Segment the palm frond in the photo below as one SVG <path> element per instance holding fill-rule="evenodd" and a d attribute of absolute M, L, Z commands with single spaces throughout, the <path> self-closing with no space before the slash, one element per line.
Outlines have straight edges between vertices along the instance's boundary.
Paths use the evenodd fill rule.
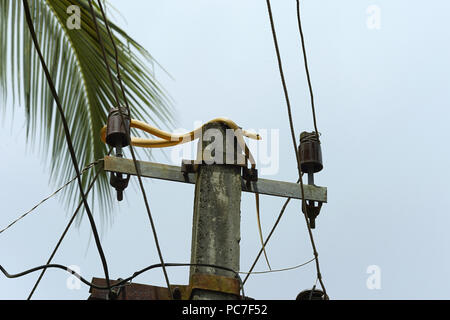
<path fill-rule="evenodd" d="M 99 135 L 100 129 L 106 122 L 108 110 L 116 105 L 99 45 L 87 0 L 29 0 L 32 15 L 38 39 L 61 101 L 71 131 L 71 135 L 80 167 L 105 156 L 107 148 L 100 140 Z M 23 9 L 19 0 L 0 0 L 0 93 L 5 97 L 11 97 L 13 106 L 24 105 L 25 109 L 27 129 L 27 139 L 34 145 L 38 136 L 39 149 L 50 164 L 50 180 L 56 184 L 61 184 L 75 175 L 64 138 L 61 121 L 45 79 L 29 34 L 23 14 Z M 118 59 L 133 118 L 143 119 L 164 127 L 169 128 L 173 125 L 171 102 L 167 94 L 156 80 L 148 66 L 154 63 L 152 56 L 113 22 L 109 21 L 114 34 L 119 53 Z M 112 191 L 105 173 L 101 173 L 95 188 L 96 198 L 104 213 L 111 212 Z M 100 30 L 103 38 L 110 65 L 114 66 L 114 51 L 98 9 L 96 8 Z M 66 23 L 70 15 L 66 9 L 73 5 L 79 6 L 81 14 L 81 28 L 70 30 Z M 77 189 L 74 185 L 63 194 L 63 199 L 71 208 L 78 202 L 79 196 Z M 85 188 L 96 172 L 92 171 L 82 176 Z M 110 218 L 107 214 L 102 218 Z"/>

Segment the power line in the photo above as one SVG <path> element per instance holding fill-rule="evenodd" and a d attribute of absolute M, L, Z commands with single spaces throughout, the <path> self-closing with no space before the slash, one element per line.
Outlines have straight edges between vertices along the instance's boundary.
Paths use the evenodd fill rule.
<path fill-rule="evenodd" d="M 48 264 L 35 267 L 16 274 L 12 274 L 8 273 L 6 269 L 0 264 L 0 271 L 8 278 L 18 278 L 37 271 L 50 268 L 60 269 L 68 272 L 76 277 L 82 282 L 87 285 L 93 288 L 101 290 L 108 290 L 125 285 L 138 276 L 148 271 L 153 269 L 162 267 L 163 265 L 161 263 L 157 264 L 153 264 L 133 273 L 133 275 L 121 280 L 113 285 L 101 286 L 96 285 L 90 282 L 80 275 L 80 274 L 66 266 L 59 264 Z M 236 278 L 239 280 L 242 293 L 242 297 L 246 298 L 245 297 L 244 285 L 238 272 L 230 268 L 212 264 L 192 263 L 167 263 L 163 266 L 167 267 L 189 267 L 193 266 L 202 267 L 207 267 L 219 269 L 229 271 L 235 274 Z"/>
<path fill-rule="evenodd" d="M 32 37 L 42 64 L 57 105 L 63 119 L 63 123 L 66 135 L 66 139 L 71 153 L 72 161 L 77 172 L 77 176 L 71 182 L 77 178 L 79 185 L 82 197 L 83 198 L 72 219 L 74 218 L 81 205 L 85 205 L 87 213 L 90 218 L 91 225 L 95 238 L 96 234 L 95 223 L 89 209 L 85 195 L 82 188 L 80 176 L 83 172 L 83 170 L 80 174 L 79 170 L 68 130 L 67 122 L 65 120 L 63 112 L 52 81 L 37 43 L 37 40 L 30 27 L 31 19 L 29 11 L 25 11 L 28 24 L 32 33 Z M 299 156 L 297 152 L 297 144 L 295 138 L 295 132 L 293 124 L 290 104 L 280 56 L 270 4 L 270 0 L 267 0 L 268 8 L 277 55 L 280 72 L 287 105 L 292 138 L 296 155 L 300 179 L 299 178 L 302 195 L 302 207 L 305 209 L 305 205 L 303 183 L 301 177 L 301 173 Z M 163 260 L 156 232 L 140 174 L 139 166 L 137 164 L 134 152 L 130 144 L 130 148 L 138 177 L 139 182 L 144 199 L 154 235 L 156 244 L 161 262 L 161 264 L 153 265 L 138 272 L 128 279 L 132 279 L 142 272 L 158 267 L 162 267 L 167 283 L 169 292 L 172 292 L 165 267 L 168 266 L 190 266 L 194 265 L 201 266 L 210 266 L 214 267 L 213 265 L 193 264 L 165 264 Z M 314 242 L 309 222 L 306 216 L 305 210 L 303 210 L 304 213 L 314 252 L 314 258 L 307 262 L 298 266 L 277 270 L 257 272 L 248 272 L 247 279 L 249 274 L 276 272 L 294 269 L 316 260 L 317 274 L 317 278 L 320 282 L 325 294 L 326 292 L 321 278 L 318 259 L 318 254 Z M 117 76 L 122 92 L 123 98 L 129 114 L 130 110 L 126 97 L 120 74 L 117 49 L 101 4 L 100 0 L 98 1 L 106 26 L 107 30 L 113 44 L 115 52 L 115 59 L 117 72 Z M 114 83 L 102 40 L 96 20 L 95 14 L 92 5 L 91 0 L 89 0 L 96 28 L 97 33 L 101 46 L 115 96 L 119 107 L 119 100 Z M 304 53 L 305 65 L 310 91 L 314 122 L 317 136 L 318 134 L 314 106 L 313 96 L 307 63 L 303 35 L 301 29 L 299 7 L 298 9 L 299 26 L 302 40 L 302 45 Z M 104 266 L 107 285 L 104 289 L 110 289 L 118 285 L 110 286 L 110 283 L 105 259 L 102 251 L 101 246 L 97 245 Z M 60 268 L 67 268 L 61 265 L 54 265 L 48 264 L 43 267 L 33 268 L 31 272 L 43 269 L 42 276 L 46 269 L 51 267 Z M 62 237 L 58 243 L 55 253 L 59 245 L 73 220 L 71 220 Z M 1 271 L 13 278 L 19 275 L 10 275 L 0 266 Z M 282 210 L 282 213 L 290 199 L 290 197 L 286 202 Z M 262 248 L 263 250 L 272 233 L 271 233 Z M 119 113 L 124 121 L 122 112 L 119 108 Z M 77 275 L 74 271 L 67 269 L 71 273 Z M 25 5 L 28 6 L 27 0 L 23 0 Z M 21 273 L 22 276 L 30 272 Z M 274 227 L 279 223 L 278 219 Z M 300 6 L 298 0 L 296 5 Z M 37 283 L 41 280 L 40 276 Z M 34 291 L 34 287 L 30 297 Z M 53 258 L 51 255 L 50 261 Z"/>
<path fill-rule="evenodd" d="M 291 134 L 293 143 L 294 151 L 296 156 L 297 162 L 297 166 L 300 183 L 302 198 L 302 209 L 306 223 L 316 263 L 317 277 L 325 294 L 326 294 L 326 290 L 324 285 L 322 279 L 318 257 L 318 252 L 317 252 L 312 232 L 308 218 L 306 212 L 306 201 L 304 195 L 304 188 L 302 179 L 302 175 L 297 145 L 295 136 L 295 132 L 292 118 L 291 107 L 286 83 L 283 70 L 280 52 L 278 44 L 276 32 L 270 3 L 270 0 L 266 0 L 270 22 L 273 39 L 276 52 L 277 60 L 282 84 L 286 102 Z"/>
<path fill-rule="evenodd" d="M 108 286 L 109 284 L 109 274 L 106 260 L 100 241 L 96 226 L 84 192 L 82 182 L 80 177 L 81 175 L 75 153 L 70 135 L 70 131 L 56 90 L 52 79 L 46 64 L 39 45 L 34 28 L 29 7 L 28 0 L 23 0 L 23 4 L 27 23 L 36 51 L 38 55 L 52 94 L 57 106 L 62 122 L 66 140 L 73 165 L 77 175 L 77 179 L 80 192 L 83 202 L 93 233 L 96 244 L 101 260 Z"/>
<path fill-rule="evenodd" d="M 36 209 L 42 204 L 48 200 L 53 197 L 63 189 L 77 179 L 77 176 L 76 176 L 70 180 L 51 194 L 42 200 L 34 206 L 29 210 L 14 220 L 4 228 L 0 230 L 0 234 L 2 233 L 24 218 L 31 213 Z M 81 175 L 82 175 L 88 170 L 94 166 L 99 163 L 99 160 L 96 161 L 91 163 L 81 170 Z"/>
<path fill-rule="evenodd" d="M 80 202 L 66 227 L 57 243 L 50 256 L 46 264 L 50 264 L 58 249 L 63 240 L 76 217 L 79 210 L 81 208 L 82 202 Z M 42 279 L 47 268 L 44 268 L 35 283 L 32 289 L 27 298 L 29 301 L 37 288 L 41 280 Z M 94 184 L 94 183 L 98 177 L 100 170 L 95 176 L 93 180 L 88 188 L 86 192 L 88 195 L 88 193 Z"/>
<path fill-rule="evenodd" d="M 155 225 L 152 216 L 146 193 L 143 184 L 139 166 L 138 165 L 132 144 L 130 142 L 130 150 L 137 175 L 140 188 L 150 222 L 158 254 L 161 264 L 167 286 L 172 298 L 172 291 L 170 283 L 159 243 Z M 111 69 L 107 57 L 103 42 L 98 25 L 94 9 L 92 4 L 92 0 L 89 0 L 90 9 L 95 26 L 98 38 L 112 87 L 121 119 L 122 120 L 122 124 L 125 123 L 124 116 L 120 107 L 118 95 L 116 91 L 115 84 L 112 76 Z M 107 19 L 100 0 L 98 2 L 98 3 L 107 31 L 114 49 L 117 77 L 128 114 L 131 116 L 130 108 L 128 102 L 122 82 L 120 68 L 118 60 L 118 53 L 114 38 L 110 30 L 108 21 Z M 131 141 L 128 130 L 126 131 L 128 140 Z"/>
<path fill-rule="evenodd" d="M 258 254 L 249 270 L 246 274 L 247 274 L 243 282 L 245 284 L 249 277 L 253 272 L 252 272 L 258 261 L 263 251 L 279 223 L 284 213 L 287 206 L 291 199 L 292 198 L 287 198 L 277 218 L 275 223 L 270 232 Z M 297 183 L 299 182 L 298 180 Z"/>
<path fill-rule="evenodd" d="M 279 269 L 270 270 L 262 271 L 244 272 L 241 271 L 238 273 L 243 274 L 262 274 L 275 273 L 287 271 L 297 269 L 306 265 L 310 263 L 316 259 L 314 258 L 311 259 L 301 264 L 295 266 Z"/>
<path fill-rule="evenodd" d="M 304 61 L 305 71 L 306 73 L 309 90 L 312 110 L 313 120 L 315 130 L 317 138 L 318 140 L 319 138 L 319 133 L 317 128 L 317 124 L 315 111 L 314 98 L 312 86 L 310 76 L 308 65 L 306 50 L 305 46 L 305 42 L 302 28 L 300 10 L 300 1 L 296 0 L 297 4 L 297 19 L 299 31 L 301 42 Z"/>
<path fill-rule="evenodd" d="M 46 264 L 50 264 L 52 260 L 60 246 L 67 233 L 79 211 L 83 203 L 84 202 L 80 201 L 68 224 L 62 234 L 51 254 Z M 44 275 L 46 268 L 42 270 L 42 271 L 28 296 L 27 300 L 30 300 L 35 291 Z M 89 193 L 97 179 L 100 174 L 101 171 L 98 171 L 92 180 L 86 191 L 86 196 Z M 108 155 L 112 152 L 112 148 L 108 151 Z"/>

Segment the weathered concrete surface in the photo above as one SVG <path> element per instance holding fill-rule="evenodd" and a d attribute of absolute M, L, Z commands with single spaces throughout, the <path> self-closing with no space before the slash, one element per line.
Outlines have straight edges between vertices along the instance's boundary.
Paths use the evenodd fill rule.
<path fill-rule="evenodd" d="M 192 241 L 191 263 L 215 264 L 239 271 L 240 247 L 240 213 L 241 191 L 241 171 L 239 167 L 231 165 L 213 164 L 200 166 L 195 188 Z M 208 267 L 191 267 L 191 275 L 195 273 L 202 273 L 220 275 L 230 277 L 235 277 L 235 273 Z M 229 299 L 231 296 L 214 294 L 204 291 L 195 294 L 195 299 Z M 212 128 L 220 130 L 223 137 L 223 149 L 217 152 L 223 152 L 223 159 L 225 159 L 226 145 L 225 133 L 226 127 L 222 124 L 209 124 L 204 130 Z M 215 139 L 213 138 L 208 141 L 198 141 L 202 151 Z M 211 153 L 215 157 L 220 155 Z"/>

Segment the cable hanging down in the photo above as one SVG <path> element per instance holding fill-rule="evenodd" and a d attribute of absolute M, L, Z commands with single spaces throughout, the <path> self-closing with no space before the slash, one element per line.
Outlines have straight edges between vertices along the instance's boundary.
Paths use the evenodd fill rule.
<path fill-rule="evenodd" d="M 63 270 L 75 276 L 82 282 L 92 288 L 103 290 L 108 290 L 125 285 L 141 274 L 153 269 L 162 267 L 162 264 L 154 264 L 137 271 L 130 276 L 112 285 L 102 286 L 95 285 L 87 280 L 75 271 L 68 267 L 60 264 L 49 264 L 37 266 L 16 274 L 11 274 L 0 264 L 0 271 L 8 278 L 17 278 L 22 277 L 34 272 L 41 270 L 45 271 L 47 269 L 51 268 Z M 190 267 L 194 266 L 201 267 L 207 267 L 229 271 L 235 274 L 235 277 L 239 280 L 243 298 L 245 298 L 244 283 L 239 274 L 249 274 L 248 272 L 236 271 L 230 268 L 213 264 L 195 263 L 165 263 L 165 267 Z M 275 270 L 253 272 L 253 274 L 262 274 L 289 271 L 306 265 L 316 259 L 314 258 L 299 265 L 291 267 Z"/>
<path fill-rule="evenodd" d="M 304 195 L 304 188 L 302 178 L 301 166 L 300 161 L 295 134 L 294 126 L 292 118 L 291 106 L 290 102 L 286 83 L 283 70 L 280 51 L 279 49 L 277 37 L 271 7 L 270 0 L 266 0 L 267 7 L 273 39 L 278 65 L 281 80 L 284 93 L 288 116 L 292 140 L 295 154 L 297 162 L 297 166 L 300 183 L 301 192 L 302 196 L 302 210 L 305 220 L 310 240 L 312 246 L 316 264 L 317 277 L 326 296 L 326 290 L 322 278 L 320 271 L 320 267 L 318 258 L 318 254 L 314 240 L 310 224 L 306 212 L 306 201 Z"/>
<path fill-rule="evenodd" d="M 139 166 L 138 167 L 137 162 L 133 147 L 130 144 L 130 150 L 137 175 L 139 185 L 146 209 L 148 217 L 150 222 L 155 244 L 162 267 L 163 273 L 171 299 L 173 295 L 164 261 L 159 243 L 158 237 L 145 190 L 143 184 Z M 97 17 L 93 7 L 92 0 L 88 0 L 93 21 L 103 57 L 108 75 L 111 83 L 112 89 L 123 125 L 126 122 L 122 111 L 120 107 L 120 102 L 111 70 L 107 57 L 105 48 L 97 21 Z M 130 109 L 122 81 L 118 58 L 118 53 L 114 38 L 109 27 L 109 24 L 104 11 L 101 1 L 98 0 L 98 6 L 101 12 L 102 17 L 112 45 L 114 50 L 114 56 L 118 82 L 121 89 L 122 95 L 128 114 L 131 115 Z M 127 131 L 128 140 L 131 140 L 128 132 Z"/>
<path fill-rule="evenodd" d="M 23 0 L 23 4 L 27 25 L 42 67 L 53 97 L 56 103 L 58 111 L 60 115 L 66 140 L 73 166 L 76 172 L 78 185 L 85 209 L 90 223 L 94 238 L 102 264 L 108 286 L 110 284 L 109 279 L 109 275 L 107 263 L 96 227 L 94 219 L 87 201 L 80 176 L 81 176 L 72 141 L 70 134 L 70 130 L 59 98 L 51 76 L 40 48 L 36 35 L 31 16 L 28 0 Z"/>
<path fill-rule="evenodd" d="M 257 255 L 253 263 L 248 272 L 245 273 L 247 274 L 243 282 L 245 284 L 249 277 L 249 276 L 254 273 L 252 272 L 265 248 L 267 244 L 272 236 L 282 217 L 285 211 L 285 210 L 291 199 L 292 198 L 287 198 L 287 199 L 282 207 L 280 212 L 272 228 Z M 299 182 L 298 180 L 297 183 Z"/>
<path fill-rule="evenodd" d="M 241 271 L 238 273 L 243 274 L 248 274 L 246 275 L 255 274 L 262 274 L 275 273 L 293 270 L 304 266 L 314 261 L 316 259 L 314 258 L 311 259 L 305 262 L 295 266 L 278 269 L 262 271 L 243 272 Z"/>
<path fill-rule="evenodd" d="M 83 204 L 83 203 L 84 202 L 80 201 L 72 216 L 70 220 L 59 239 L 48 260 L 46 264 L 50 264 L 51 263 L 59 248 L 69 229 L 73 223 L 77 215 Z M 46 268 L 41 271 L 41 272 L 32 289 L 27 298 L 27 301 L 31 299 L 38 286 L 46 271 Z M 92 180 L 86 191 L 86 196 L 87 196 L 94 185 L 97 179 L 101 172 L 102 171 L 98 171 Z M 107 154 L 109 156 L 112 150 L 111 148 Z"/>
<path fill-rule="evenodd" d="M 40 270 L 44 270 L 50 268 L 58 269 L 63 270 L 75 276 L 82 282 L 92 288 L 103 290 L 109 290 L 111 293 L 111 289 L 125 285 L 138 276 L 150 270 L 163 267 L 161 263 L 151 265 L 133 273 L 133 275 L 121 280 L 113 285 L 109 284 L 106 286 L 99 286 L 92 283 L 87 280 L 78 273 L 70 268 L 66 266 L 59 264 L 48 264 L 35 267 L 16 274 L 12 274 L 8 273 L 6 269 L 0 264 L 0 271 L 8 278 L 18 278 Z M 229 271 L 235 274 L 235 277 L 239 280 L 243 299 L 245 296 L 244 286 L 241 278 L 238 272 L 230 268 L 212 264 L 192 263 L 165 263 L 164 267 L 189 267 L 193 266 L 202 267 L 207 267 L 219 269 Z"/>

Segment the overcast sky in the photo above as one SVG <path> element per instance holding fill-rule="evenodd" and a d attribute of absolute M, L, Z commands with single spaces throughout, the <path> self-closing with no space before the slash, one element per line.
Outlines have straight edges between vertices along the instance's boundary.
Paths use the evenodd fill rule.
<path fill-rule="evenodd" d="M 444 0 L 372 0 L 321 1 L 303 0 L 302 5 L 303 26 L 316 102 L 317 119 L 322 143 L 324 170 L 316 175 L 316 184 L 328 187 L 328 203 L 324 205 L 314 232 L 325 285 L 331 299 L 450 299 L 447 288 L 450 269 L 449 163 L 448 132 L 450 83 L 449 2 Z M 156 75 L 175 101 L 177 127 L 191 130 L 198 123 L 220 116 L 228 117 L 244 128 L 279 130 L 279 171 L 264 178 L 296 182 L 297 173 L 286 111 L 265 1 L 209 1 L 205 0 L 121 1 L 110 1 L 120 14 L 112 12 L 118 24 L 146 48 L 173 77 L 156 68 Z M 49 184 L 49 163 L 44 163 L 37 151 L 26 147 L 23 108 L 18 108 L 13 119 L 8 111 L 0 132 L 1 203 L 0 228 L 5 226 L 54 190 Z M 142 198 L 137 188 L 128 188 L 111 226 L 102 225 L 102 241 L 112 278 L 126 277 L 142 267 L 159 262 Z M 71 215 L 57 199 L 52 199 L 14 227 L 0 235 L 0 264 L 13 273 L 44 264 Z M 165 262 L 189 262 L 194 188 L 190 185 L 144 179 Z M 296 133 L 313 129 L 308 91 L 299 41 L 294 0 L 273 0 L 272 4 L 293 111 Z M 267 248 L 272 267 L 277 269 L 297 265 L 312 258 L 312 251 L 299 201 L 292 201 Z M 302 290 L 312 287 L 316 279 L 314 263 L 296 270 L 250 277 L 245 292 L 256 299 L 293 299 Z M 80 227 L 71 230 L 55 258 L 56 263 L 79 266 L 84 278 L 103 277 L 103 271 L 94 242 L 89 240 L 90 229 L 86 218 Z M 247 271 L 259 249 L 254 196 L 242 193 L 241 216 L 241 271 Z M 87 299 L 89 288 L 68 289 L 68 275 L 60 270 L 48 270 L 34 297 L 40 299 Z M 0 274 L 0 299 L 26 299 L 39 273 L 35 273 L 18 279 L 7 279 Z M 284 201 L 280 198 L 261 196 L 262 232 L 268 233 Z M 134 282 L 158 285 L 165 285 L 162 271 L 157 269 L 138 277 Z M 169 269 L 170 283 L 187 284 L 189 269 Z M 367 286 L 368 269 L 380 272 L 380 286 Z M 156 161 L 171 164 L 170 157 L 155 152 Z M 267 270 L 262 258 L 255 269 Z"/>

